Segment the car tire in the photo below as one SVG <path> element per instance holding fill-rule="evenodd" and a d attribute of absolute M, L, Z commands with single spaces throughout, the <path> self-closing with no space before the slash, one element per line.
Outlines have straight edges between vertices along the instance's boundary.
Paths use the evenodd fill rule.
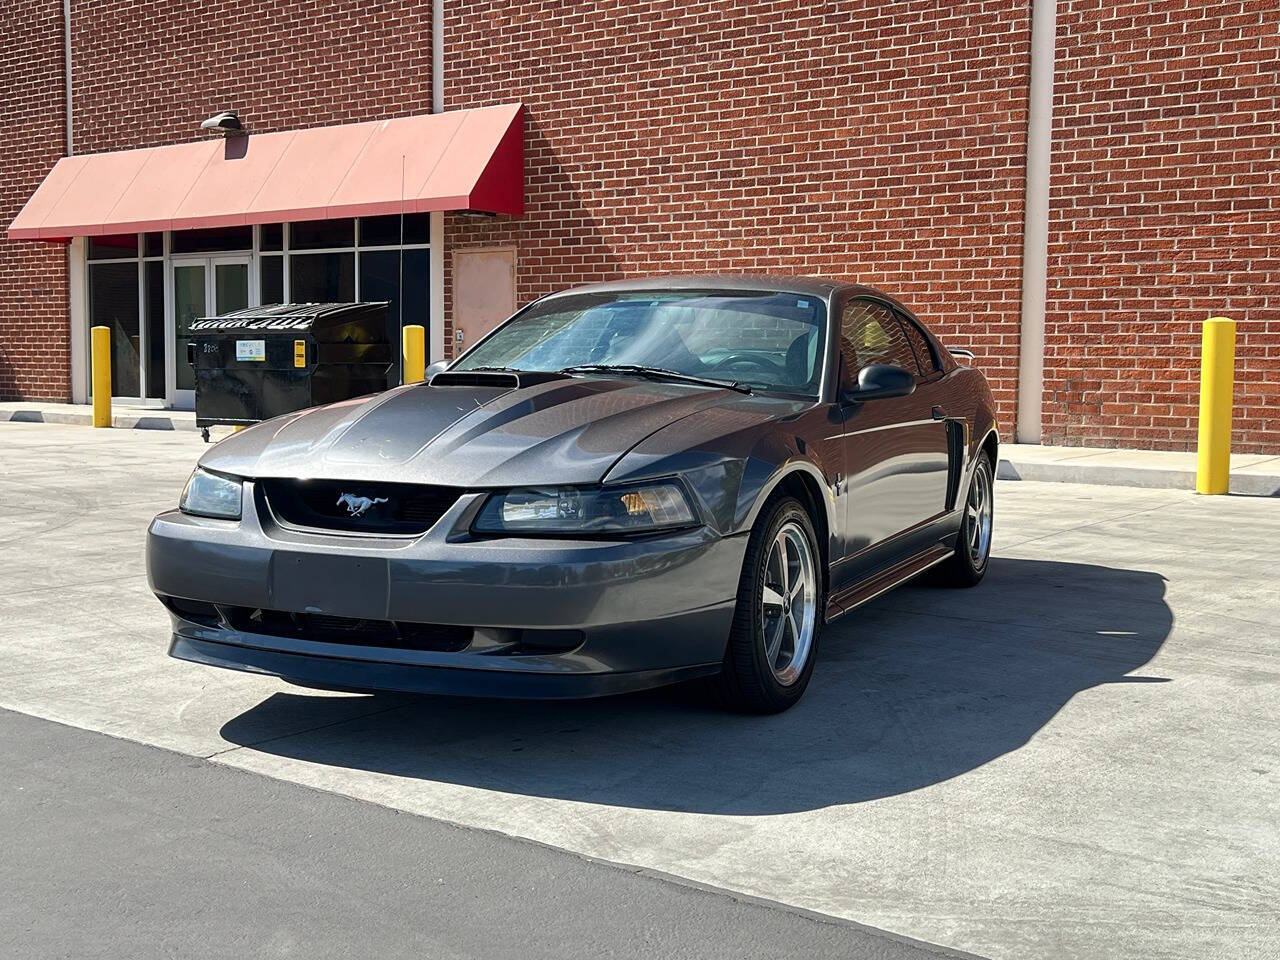
<path fill-rule="evenodd" d="M 989 564 L 994 515 L 994 473 L 989 453 L 984 451 L 979 455 L 965 498 L 960 529 L 953 554 L 937 568 L 935 582 L 943 586 L 962 588 L 976 586 L 984 577 Z"/>
<path fill-rule="evenodd" d="M 811 678 L 825 614 L 825 573 L 812 519 L 801 502 L 787 496 L 766 506 L 750 535 L 740 579 L 735 614 L 721 671 L 710 683 L 715 698 L 726 708 L 748 713 L 769 714 L 787 710 L 801 698 Z"/>

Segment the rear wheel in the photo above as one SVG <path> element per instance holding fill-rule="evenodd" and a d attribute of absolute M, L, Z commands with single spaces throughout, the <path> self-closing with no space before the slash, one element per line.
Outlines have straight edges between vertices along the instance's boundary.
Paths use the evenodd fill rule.
<path fill-rule="evenodd" d="M 725 706 L 747 712 L 774 713 L 787 709 L 800 699 L 810 679 L 824 616 L 824 581 L 820 553 L 811 518 L 803 506 L 794 498 L 783 498 L 764 510 L 749 539 L 740 582 L 735 615 L 722 672 L 712 680 L 713 688 Z"/>
<path fill-rule="evenodd" d="M 976 464 L 966 499 L 959 533 L 954 554 L 938 568 L 938 581 L 945 586 L 970 587 L 979 583 L 985 574 L 989 560 L 994 518 L 994 493 L 993 472 L 990 455 L 984 451 Z"/>

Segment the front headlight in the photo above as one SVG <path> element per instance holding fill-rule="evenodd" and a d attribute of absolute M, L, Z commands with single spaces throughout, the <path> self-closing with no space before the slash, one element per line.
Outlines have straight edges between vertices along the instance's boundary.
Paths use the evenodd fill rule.
<path fill-rule="evenodd" d="M 214 473 L 198 468 L 192 474 L 182 492 L 179 505 L 180 511 L 192 515 L 228 519 L 239 519 L 241 514 L 242 480 Z"/>
<path fill-rule="evenodd" d="M 694 514 L 680 486 L 675 483 L 657 483 L 626 487 L 591 489 L 568 487 L 519 489 L 491 495 L 478 514 L 472 526 L 473 531 L 480 533 L 529 533 L 579 535 L 603 535 L 619 533 L 640 533 L 691 526 L 695 521 Z"/>

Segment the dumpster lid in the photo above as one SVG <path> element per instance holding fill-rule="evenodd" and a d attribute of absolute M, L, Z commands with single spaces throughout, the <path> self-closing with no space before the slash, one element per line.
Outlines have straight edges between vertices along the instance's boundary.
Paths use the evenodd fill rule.
<path fill-rule="evenodd" d="M 371 302 L 278 304 L 256 306 L 192 321 L 189 327 L 191 333 L 247 331 L 270 332 L 296 332 L 343 326 L 367 317 L 382 320 L 389 305 L 389 301 L 369 301 Z"/>

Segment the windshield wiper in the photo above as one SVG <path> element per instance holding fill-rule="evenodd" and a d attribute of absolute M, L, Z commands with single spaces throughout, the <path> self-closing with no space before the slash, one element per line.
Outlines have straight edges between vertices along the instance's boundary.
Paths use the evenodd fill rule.
<path fill-rule="evenodd" d="M 564 374 L 587 373 L 612 373 L 637 376 L 653 379 L 695 384 L 733 390 L 745 394 L 753 393 L 750 385 L 737 381 L 726 381 L 689 374 L 668 368 L 635 364 L 618 364 L 588 363 L 575 365 L 563 368 L 557 372 Z"/>

